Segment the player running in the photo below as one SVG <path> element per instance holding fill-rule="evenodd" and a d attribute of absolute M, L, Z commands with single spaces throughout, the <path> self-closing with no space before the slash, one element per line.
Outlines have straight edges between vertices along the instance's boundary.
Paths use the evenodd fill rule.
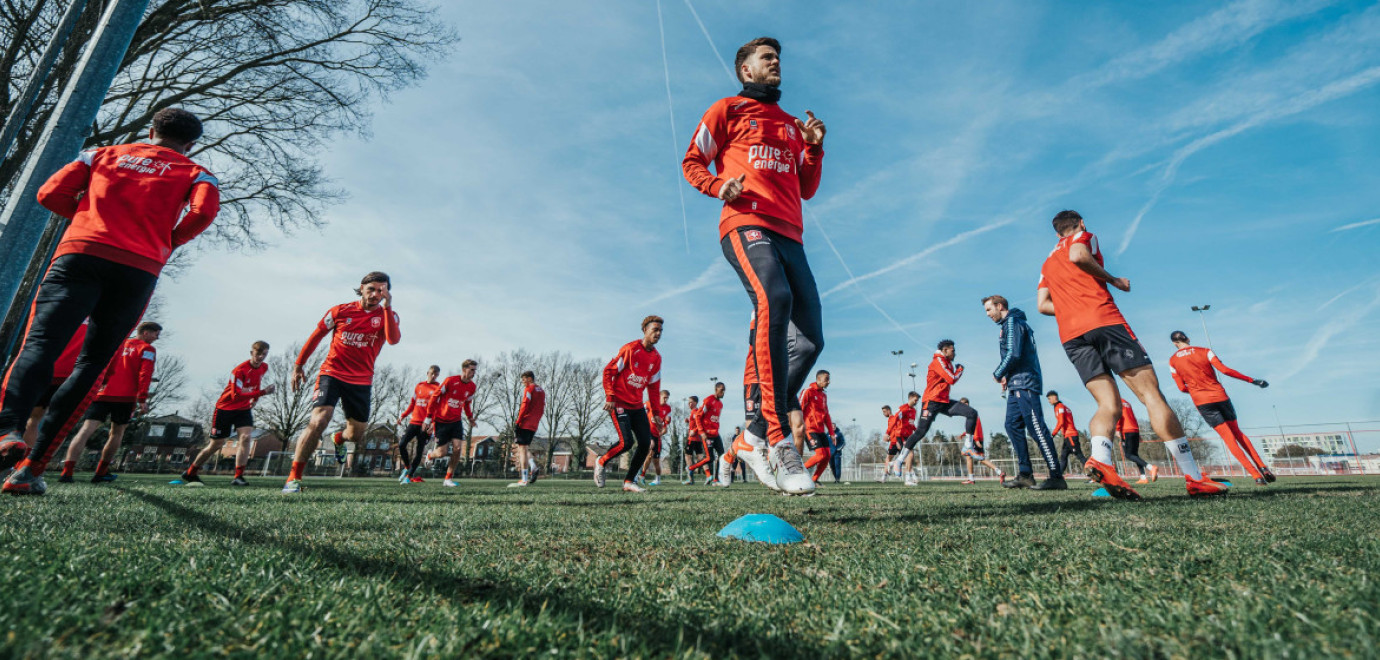
<path fill-rule="evenodd" d="M 965 458 L 968 478 L 962 484 L 975 484 L 974 461 L 984 464 L 998 475 L 999 483 L 1004 485 L 1006 480 L 1006 473 L 985 457 L 984 438 L 980 415 L 976 422 L 974 432 L 964 442 L 962 454 Z M 968 398 L 960 398 L 960 404 L 970 405 Z"/>
<path fill-rule="evenodd" d="M 777 472 L 775 482 L 790 494 L 807 494 L 815 487 L 790 436 L 804 434 L 804 420 L 796 397 L 824 346 L 819 293 L 802 244 L 802 200 L 813 197 L 820 183 L 825 125 L 808 110 L 806 123 L 788 114 L 778 106 L 781 79 L 780 42 L 764 36 L 744 44 L 737 52 L 734 69 L 744 88 L 738 95 L 716 101 L 705 114 L 683 159 L 684 177 L 702 193 L 724 201 L 719 228 L 723 253 L 739 275 L 754 308 L 750 332 L 750 368 L 744 373 L 745 410 L 752 416 L 744 433 L 745 443 L 767 456 L 767 461 L 748 460 L 762 482 L 768 482 L 760 466 L 765 464 Z"/>
<path fill-rule="evenodd" d="M 529 370 L 520 375 L 524 389 L 519 411 L 515 424 L 515 440 L 520 468 L 520 480 L 509 487 L 527 486 L 536 481 L 540 470 L 530 451 L 530 446 L 534 439 L 545 409 L 546 393 L 535 381 L 535 373 Z"/>
<path fill-rule="evenodd" d="M 1138 453 L 1141 440 L 1139 432 L 1139 425 L 1133 408 L 1128 400 L 1121 398 L 1122 411 L 1116 426 L 1116 433 L 1120 437 L 1122 449 L 1126 459 L 1134 463 L 1142 474 L 1136 483 L 1143 484 L 1158 480 L 1158 467 L 1144 460 Z"/>
<path fill-rule="evenodd" d="M 59 482 L 70 483 L 74 480 L 73 471 L 87 443 L 105 422 L 109 421 L 111 425 L 108 439 L 101 453 L 91 483 L 113 482 L 119 476 L 110 473 L 110 466 L 122 444 L 123 436 L 135 415 L 136 406 L 140 415 L 147 414 L 149 393 L 156 361 L 156 349 L 151 345 L 159 338 L 162 326 L 153 322 L 144 322 L 138 326 L 135 337 L 128 338 L 104 372 L 102 382 L 92 403 L 84 415 L 82 425 L 70 443 Z"/>
<path fill-rule="evenodd" d="M 971 437 L 975 431 L 977 420 L 977 412 L 965 403 L 950 400 L 950 388 L 961 378 L 964 371 L 963 365 L 953 363 L 957 351 L 953 341 L 945 339 L 939 342 L 926 374 L 926 385 L 921 413 L 914 430 L 907 438 L 901 452 L 894 462 L 898 470 L 904 462 L 905 485 L 910 486 L 919 485 L 913 471 L 914 448 L 927 434 L 937 415 L 952 417 L 961 417 L 965 419 L 964 437 Z"/>
<path fill-rule="evenodd" d="M 699 398 L 693 395 L 688 397 L 687 404 L 689 411 L 687 418 L 687 436 L 684 450 L 687 473 L 687 478 L 681 482 L 686 485 L 693 485 L 695 472 L 706 464 L 709 460 L 707 446 L 704 440 L 701 428 L 703 424 L 703 411 L 699 404 Z M 702 454 L 703 458 L 691 463 L 691 457 Z"/>
<path fill-rule="evenodd" d="M 714 392 L 703 400 L 701 407 L 700 427 L 707 461 L 705 465 L 706 485 L 712 485 L 716 483 L 720 464 L 719 458 L 724 455 L 724 447 L 720 434 L 720 419 L 723 407 L 722 399 L 725 393 L 726 387 L 722 382 L 715 384 Z"/>
<path fill-rule="evenodd" d="M 345 433 L 337 432 L 333 438 L 338 448 L 347 440 L 363 439 L 370 415 L 371 395 L 375 361 L 384 344 L 397 344 L 400 340 L 400 319 L 392 307 L 390 279 L 386 273 L 374 271 L 364 276 L 356 293 L 360 299 L 332 307 L 321 320 L 302 348 L 296 359 L 291 384 L 294 391 L 299 390 L 306 381 L 304 366 L 326 335 L 332 335 L 327 355 L 321 366 L 313 391 L 313 409 L 310 419 L 298 438 L 292 467 L 282 492 L 292 494 L 301 492 L 303 472 L 321 437 L 331 420 L 337 404 L 343 407 L 346 419 Z"/>
<path fill-rule="evenodd" d="M 268 342 L 256 341 L 251 346 L 250 359 L 234 367 L 222 393 L 216 401 L 212 417 L 210 438 L 208 443 L 194 458 L 178 480 L 190 488 L 204 485 L 198 474 L 201 466 L 219 451 L 232 432 L 237 435 L 238 441 L 234 476 L 230 485 L 240 487 L 249 485 L 244 475 L 250 456 L 250 436 L 254 428 L 253 409 L 260 397 L 276 392 L 276 385 L 261 386 L 262 378 L 269 368 L 265 362 L 270 348 Z"/>
<path fill-rule="evenodd" d="M 1030 488 L 1036 490 L 1066 490 L 1067 486 L 1062 469 L 1055 456 L 1054 442 L 1044 420 L 1042 408 L 1038 401 L 1042 386 L 1042 373 L 1033 335 L 1022 310 L 1010 308 L 1007 299 L 999 295 L 992 295 L 981 300 L 988 319 L 1000 325 L 999 350 L 1001 360 L 992 376 L 1005 392 L 1007 405 L 1005 429 L 1017 459 L 1018 475 L 1002 485 L 1009 488 Z M 1034 480 L 1026 438 L 1027 427 L 1034 438 L 1049 471 L 1049 477 L 1037 485 Z"/>
<path fill-rule="evenodd" d="M 807 469 L 812 471 L 812 478 L 817 484 L 821 475 L 830 467 L 831 451 L 831 436 L 837 432 L 837 428 L 831 417 L 828 407 L 826 390 L 831 382 L 831 374 L 826 370 L 818 370 L 816 374 L 816 380 L 802 393 L 800 404 L 805 417 L 806 437 L 806 446 L 813 454 L 804 464 Z"/>
<path fill-rule="evenodd" d="M 1141 498 L 1115 471 L 1110 438 L 1121 410 L 1119 392 L 1113 375 L 1119 375 L 1146 407 L 1155 433 L 1168 440 L 1166 447 L 1184 473 L 1189 494 L 1195 496 L 1223 494 L 1228 488 L 1205 477 L 1192 455 L 1182 427 L 1163 396 L 1150 359 L 1124 319 L 1107 288 L 1108 283 L 1123 291 L 1130 291 L 1130 281 L 1111 275 L 1105 268 L 1096 237 L 1087 230 L 1082 216 L 1070 209 L 1057 214 L 1051 222 L 1060 239 L 1043 264 L 1038 289 L 1038 308 L 1042 314 L 1055 316 L 1064 349 L 1098 406 L 1088 430 L 1092 438 L 1092 455 L 1085 465 L 1089 478 L 1101 483 L 1113 497 L 1137 500 Z"/>
<path fill-rule="evenodd" d="M 40 205 L 70 220 L 37 293 L 23 342 L 6 375 L 0 405 L 0 471 L 26 455 L 2 487 L 11 494 L 43 494 L 47 489 L 41 478 L 49 461 L 89 401 L 104 370 L 143 315 L 161 271 L 174 250 L 192 240 L 209 226 L 219 210 L 218 180 L 186 156 L 202 133 L 201 123 L 192 113 L 169 107 L 154 113 L 148 142 L 90 149 L 49 178 L 37 194 Z M 25 422 L 52 381 L 54 366 L 76 331 L 89 316 L 90 328 L 70 377 L 54 394 L 30 449 L 22 438 Z"/>
<path fill-rule="evenodd" d="M 605 487 L 605 465 L 629 449 L 629 442 L 635 442 L 636 446 L 622 488 L 625 492 L 646 493 L 645 489 L 635 484 L 635 478 L 642 469 L 651 443 L 651 428 L 643 398 L 645 390 L 647 403 L 660 400 L 661 369 L 661 355 L 655 348 L 662 335 L 664 321 L 661 317 L 652 315 L 644 318 L 641 325 L 643 337 L 623 345 L 603 370 L 603 384 L 606 397 L 605 410 L 611 414 L 619 441 L 597 460 L 594 471 L 594 481 L 597 488 Z"/>
<path fill-rule="evenodd" d="M 1179 390 L 1188 394 L 1204 419 L 1215 429 L 1235 458 L 1247 470 L 1258 486 L 1273 482 L 1277 479 L 1263 461 L 1250 440 L 1239 427 L 1234 407 L 1213 370 L 1262 388 L 1269 387 L 1266 381 L 1249 377 L 1224 365 L 1212 350 L 1190 345 L 1188 335 L 1178 330 L 1171 334 L 1171 342 L 1178 349 L 1170 359 L 1170 372 Z"/>
<path fill-rule="evenodd" d="M 901 436 L 898 427 L 901 418 L 892 412 L 892 408 L 888 405 L 883 405 L 881 410 L 887 421 L 885 431 L 885 436 L 887 443 L 887 456 L 886 463 L 883 473 L 876 481 L 884 483 L 890 472 L 891 464 L 895 457 L 900 451 Z"/>
<path fill-rule="evenodd" d="M 1056 421 L 1056 426 L 1053 432 L 1054 436 L 1063 439 L 1059 459 L 1062 472 L 1068 472 L 1070 456 L 1077 459 L 1080 465 L 1086 465 L 1087 460 L 1081 449 L 1078 432 L 1074 416 L 1069 407 L 1061 401 L 1056 391 L 1050 390 L 1046 395 L 1048 401 L 1054 410 Z"/>
<path fill-rule="evenodd" d="M 661 455 L 663 450 L 663 439 L 670 435 L 672 408 L 670 404 L 670 391 L 662 390 L 660 396 L 660 402 L 655 405 L 648 404 L 648 413 L 653 437 L 648 459 L 643 470 L 644 478 L 647 470 L 654 470 L 653 480 L 647 484 L 653 486 L 659 486 L 662 473 Z"/>
<path fill-rule="evenodd" d="M 406 409 L 400 415 L 398 424 L 406 424 L 403 436 L 398 445 L 399 457 L 403 467 L 399 479 L 400 484 L 425 482 L 416 473 L 422 459 L 425 446 L 429 440 L 429 434 L 424 430 L 427 420 L 427 414 L 431 400 L 440 388 L 439 378 L 440 370 L 439 365 L 432 365 L 427 369 L 426 379 L 415 386 L 413 394 Z M 409 450 L 409 445 L 416 441 L 414 450 Z"/>
<path fill-rule="evenodd" d="M 467 359 L 462 363 L 461 374 L 447 377 L 441 384 L 428 405 L 427 416 L 429 420 L 424 431 L 436 437 L 436 446 L 428 457 L 433 460 L 449 456 L 447 471 L 442 486 L 447 487 L 457 487 L 458 483 L 453 479 L 457 469 L 466 455 L 463 445 L 466 437 L 464 420 L 468 420 L 471 430 L 476 422 L 472 406 L 477 387 L 474 378 L 477 371 L 477 360 Z"/>

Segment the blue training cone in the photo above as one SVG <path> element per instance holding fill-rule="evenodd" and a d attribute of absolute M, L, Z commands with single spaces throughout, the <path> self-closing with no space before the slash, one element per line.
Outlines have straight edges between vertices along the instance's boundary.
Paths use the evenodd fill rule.
<path fill-rule="evenodd" d="M 732 538 L 752 542 L 760 542 L 776 544 L 785 544 L 803 542 L 804 538 L 794 527 L 779 517 L 768 514 L 747 514 L 726 525 L 717 535 L 723 538 Z"/>
<path fill-rule="evenodd" d="M 1111 497 L 1110 493 L 1104 488 L 1099 488 L 1092 493 L 1092 497 Z"/>

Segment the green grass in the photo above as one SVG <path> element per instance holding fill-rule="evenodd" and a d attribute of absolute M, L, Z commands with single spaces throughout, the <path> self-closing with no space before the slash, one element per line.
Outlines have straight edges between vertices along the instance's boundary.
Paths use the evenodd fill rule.
<path fill-rule="evenodd" d="M 863 485 L 827 487 L 814 499 L 784 498 L 739 485 L 728 491 L 673 485 L 640 498 L 581 482 L 546 480 L 529 489 L 507 489 L 502 482 L 473 481 L 445 490 L 436 482 L 404 487 L 385 480 L 311 479 L 301 497 L 281 496 L 279 479 L 256 479 L 252 488 L 232 491 L 226 478 L 209 477 L 203 490 L 167 486 L 165 477 L 123 477 L 117 485 L 51 485 L 47 497 L 0 500 L 0 553 L 9 569 L 0 580 L 0 657 L 303 657 L 610 656 L 661 657 L 745 656 L 1214 657 L 1376 657 L 1380 600 L 1380 478 L 1285 479 L 1267 489 L 1240 483 L 1229 498 L 1198 502 L 1183 496 L 1182 481 L 1162 481 L 1143 490 L 1149 501 L 1136 504 L 1089 498 L 1091 486 L 1079 484 L 1066 493 L 1007 492 L 992 484 Z M 742 513 L 777 513 L 801 529 L 809 543 L 776 547 L 718 539 L 713 533 Z"/>

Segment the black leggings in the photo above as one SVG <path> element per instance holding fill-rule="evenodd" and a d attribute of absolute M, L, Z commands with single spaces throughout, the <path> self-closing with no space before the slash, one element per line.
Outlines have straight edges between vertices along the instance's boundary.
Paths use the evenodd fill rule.
<path fill-rule="evenodd" d="M 720 461 L 718 460 L 724 453 L 723 443 L 720 435 L 714 434 L 705 436 L 705 446 L 708 452 L 713 479 L 718 479 L 720 475 Z"/>
<path fill-rule="evenodd" d="M 1066 436 L 1063 443 L 1060 456 L 1061 470 L 1067 474 L 1069 466 L 1069 458 L 1071 455 L 1079 461 L 1080 465 L 1086 464 L 1087 459 L 1081 450 L 1077 436 L 1070 438 Z"/>
<path fill-rule="evenodd" d="M 89 318 L 88 331 L 72 375 L 55 391 L 28 458 L 39 475 L 65 432 L 74 422 L 105 368 L 142 316 L 157 282 L 157 275 L 90 255 L 67 254 L 53 261 L 38 291 L 22 346 L 5 379 L 3 399 L 0 403 L 0 434 L 22 430 L 35 404 L 50 385 L 55 363 L 83 321 Z"/>
<path fill-rule="evenodd" d="M 1139 432 L 1127 432 L 1122 435 L 1121 445 L 1126 459 L 1136 464 L 1139 470 L 1142 475 L 1146 474 L 1147 462 L 1137 454 L 1141 440 Z"/>
<path fill-rule="evenodd" d="M 399 452 L 402 465 L 411 471 L 415 471 L 420 463 L 425 446 L 429 439 L 428 435 L 424 432 L 421 424 L 408 424 L 402 438 L 399 443 Z M 409 444 L 416 439 L 415 454 L 409 454 Z"/>
<path fill-rule="evenodd" d="M 742 227 L 731 231 L 720 241 L 723 253 L 738 274 L 748 293 L 754 312 L 750 328 L 748 364 L 744 376 L 746 395 L 745 408 L 750 418 L 748 428 L 755 436 L 767 438 L 772 445 L 790 434 L 789 412 L 800 408 L 797 397 L 824 346 L 820 296 L 802 244 L 760 227 Z"/>
<path fill-rule="evenodd" d="M 961 402 L 937 402 L 931 401 L 924 404 L 915 430 L 906 441 L 905 445 L 906 449 L 911 450 L 926 436 L 937 415 L 965 418 L 965 432 L 971 435 L 975 432 L 978 415 L 975 409 Z"/>
<path fill-rule="evenodd" d="M 630 443 L 635 442 L 636 447 L 624 482 L 632 483 L 640 473 L 647 458 L 652 438 L 651 428 L 646 410 L 642 408 L 630 409 L 616 408 L 613 414 L 614 425 L 619 441 L 605 453 L 601 460 L 605 465 L 629 449 Z"/>

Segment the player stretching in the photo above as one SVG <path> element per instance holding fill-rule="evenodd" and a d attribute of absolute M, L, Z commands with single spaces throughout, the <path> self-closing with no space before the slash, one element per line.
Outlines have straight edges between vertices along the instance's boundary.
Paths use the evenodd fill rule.
<path fill-rule="evenodd" d="M 687 437 L 684 452 L 687 474 L 687 478 L 681 482 L 687 485 L 693 485 L 695 472 L 707 463 L 708 459 L 707 445 L 704 441 L 701 429 L 703 422 L 703 411 L 699 405 L 699 398 L 693 395 L 688 397 L 687 404 L 689 411 L 687 419 Z M 703 455 L 705 457 L 693 463 L 690 462 L 691 457 L 696 455 Z"/>
<path fill-rule="evenodd" d="M 162 327 L 153 321 L 139 324 L 135 337 L 128 338 L 104 372 L 102 382 L 91 405 L 84 416 L 82 425 L 70 443 L 59 482 L 70 483 L 74 480 L 73 471 L 87 443 L 105 421 L 111 424 L 108 440 L 102 450 L 91 483 L 112 482 L 118 477 L 108 471 L 122 443 L 123 436 L 134 416 L 136 404 L 140 415 L 147 414 L 149 392 L 156 361 L 156 350 L 152 345 L 159 337 Z"/>
<path fill-rule="evenodd" d="M 968 478 L 962 484 L 975 484 L 974 464 L 975 460 L 997 473 L 1000 484 L 1004 485 L 1006 480 L 1006 473 L 985 457 L 984 439 L 985 439 L 980 417 L 976 421 L 974 432 L 964 442 L 962 454 L 965 458 Z M 960 404 L 970 405 L 968 398 L 960 398 Z"/>
<path fill-rule="evenodd" d="M 1065 490 L 1067 486 L 1062 470 L 1055 456 L 1053 440 L 1044 420 L 1042 408 L 1038 401 L 1042 386 L 1042 373 L 1033 335 L 1022 309 L 1010 309 L 1008 300 L 997 294 L 982 299 L 984 310 L 989 319 L 1000 325 L 999 350 L 1001 360 L 992 376 L 1002 387 L 1006 395 L 1007 406 L 1005 428 L 1018 462 L 1018 476 L 1002 485 L 1011 488 L 1031 488 L 1037 490 Z M 1027 427 L 1033 437 L 1049 470 L 1049 477 L 1037 485 L 1034 480 L 1026 438 Z"/>
<path fill-rule="evenodd" d="M 537 481 L 539 468 L 530 451 L 530 446 L 535 437 L 541 419 L 544 413 L 546 397 L 544 390 L 535 383 L 535 373 L 529 370 L 524 372 L 521 377 L 524 389 L 519 411 L 515 424 L 515 440 L 520 468 L 520 481 L 509 486 L 525 486 Z M 554 437 L 549 449 L 554 450 Z"/>
<path fill-rule="evenodd" d="M 427 413 L 431 401 L 440 387 L 439 381 L 440 367 L 432 364 L 428 369 L 425 380 L 417 384 L 407 407 L 399 417 L 399 424 L 406 423 L 404 434 L 398 445 L 400 460 L 403 467 L 399 479 L 399 484 L 420 483 L 424 481 L 416 472 L 421 462 L 425 446 L 429 439 L 429 434 L 424 430 L 427 420 Z M 415 450 L 409 450 L 409 445 L 415 441 Z"/>
<path fill-rule="evenodd" d="M 804 420 L 796 397 L 824 346 L 820 296 L 802 244 L 802 200 L 813 197 L 820 183 L 825 125 L 808 110 L 808 123 L 789 115 L 777 105 L 781 92 L 780 42 L 767 36 L 750 41 L 738 50 L 735 60 L 736 74 L 745 87 L 738 95 L 719 100 L 706 112 L 682 163 L 686 179 L 702 192 L 724 201 L 719 228 L 722 250 L 744 284 L 754 309 L 749 354 L 753 363 L 743 377 L 750 396 L 744 407 L 752 417 L 744 433 L 745 442 L 768 457 L 769 461 L 748 460 L 762 482 L 767 481 L 761 469 L 764 463 L 777 472 L 775 482 L 789 494 L 811 493 L 815 487 L 790 436 L 804 434 Z M 708 170 L 712 163 L 719 176 Z"/>
<path fill-rule="evenodd" d="M 817 483 L 821 475 L 830 467 L 831 451 L 831 436 L 837 432 L 837 428 L 832 419 L 828 407 L 826 390 L 831 381 L 830 371 L 820 370 L 816 372 L 816 380 L 802 393 L 800 402 L 805 418 L 806 444 L 812 455 L 804 464 L 806 468 L 813 470 L 812 479 Z"/>
<path fill-rule="evenodd" d="M 648 411 L 651 428 L 653 432 L 653 439 L 649 457 L 644 467 L 643 476 L 650 469 L 654 470 L 654 478 L 648 485 L 659 486 L 662 473 L 661 455 L 663 450 L 663 439 L 670 434 L 672 408 L 669 402 L 671 394 L 666 390 L 661 390 L 660 401 L 657 405 L 648 404 Z"/>
<path fill-rule="evenodd" d="M 1266 381 L 1249 377 L 1224 365 L 1212 350 L 1191 346 L 1187 335 L 1179 330 L 1171 333 L 1171 340 L 1177 349 L 1170 361 L 1171 374 L 1179 390 L 1188 394 L 1204 419 L 1215 429 L 1235 458 L 1248 472 L 1259 486 L 1274 482 L 1276 478 L 1263 461 L 1250 440 L 1239 427 L 1234 407 L 1213 370 L 1263 388 L 1269 387 Z"/>
<path fill-rule="evenodd" d="M 256 341 L 251 346 L 250 359 L 238 365 L 233 369 L 226 386 L 215 404 L 212 418 L 210 438 L 208 443 L 195 457 L 181 476 L 180 481 L 187 486 L 196 487 L 204 485 L 198 474 L 201 466 L 219 451 L 233 431 L 237 436 L 238 445 L 232 486 L 249 486 L 243 474 L 250 458 L 250 438 L 254 425 L 252 411 L 259 397 L 272 394 L 277 390 L 273 384 L 261 388 L 261 381 L 268 368 L 265 361 L 270 349 L 268 342 Z"/>
<path fill-rule="evenodd" d="M 913 473 L 914 448 L 927 434 L 936 416 L 963 417 L 965 421 L 964 437 L 971 437 L 976 429 L 977 412 L 965 403 L 950 401 L 950 388 L 962 377 L 964 366 L 951 362 L 956 354 L 955 342 L 946 339 L 939 342 L 926 374 L 926 387 L 921 414 L 914 430 L 907 438 L 901 452 L 894 462 L 898 470 L 904 462 L 905 484 L 909 486 L 919 485 Z"/>
<path fill-rule="evenodd" d="M 59 243 L 32 305 L 31 320 L 20 348 L 6 376 L 0 404 L 0 471 L 25 455 L 26 445 L 22 437 L 25 422 L 52 381 L 54 364 L 88 316 L 91 327 L 70 377 L 57 389 L 28 454 L 4 483 L 3 492 L 15 494 L 42 494 L 47 489 L 41 477 L 54 453 L 88 402 L 103 372 L 141 318 L 161 271 L 173 251 L 199 235 L 215 218 L 220 203 L 216 177 L 186 157 L 203 131 L 199 119 L 182 109 L 166 108 L 154 113 L 149 142 L 104 147 L 86 151 L 47 180 L 38 193 L 39 204 L 71 221 Z"/>
<path fill-rule="evenodd" d="M 1056 426 L 1053 432 L 1054 436 L 1063 439 L 1059 458 L 1061 471 L 1066 473 L 1069 468 L 1069 459 L 1071 455 L 1078 460 L 1080 465 L 1085 465 L 1087 460 L 1081 450 L 1079 439 L 1079 434 L 1073 414 L 1066 404 L 1062 403 L 1056 391 L 1050 390 L 1046 395 L 1048 401 L 1053 408 L 1056 420 Z"/>
<path fill-rule="evenodd" d="M 399 317 L 393 310 L 389 276 L 382 272 L 371 272 L 363 277 L 357 291 L 358 300 L 334 306 L 327 312 L 302 348 L 296 360 L 291 385 L 295 392 L 306 382 L 304 366 L 327 333 L 332 335 L 327 355 L 320 368 L 313 391 L 313 408 L 310 419 L 298 438 L 291 470 L 283 489 L 283 493 L 301 493 L 303 472 L 338 404 L 343 407 L 346 419 L 346 431 L 333 436 L 338 448 L 346 439 L 362 441 L 370 415 L 371 393 L 375 361 L 384 344 L 397 344 L 400 339 Z"/>
<path fill-rule="evenodd" d="M 1116 432 L 1120 439 L 1125 458 L 1137 465 L 1141 475 L 1136 484 L 1143 484 L 1158 480 L 1158 467 L 1147 463 L 1138 453 L 1140 442 L 1139 425 L 1130 402 L 1123 398 L 1121 400 L 1122 412 L 1116 426 Z"/>
<path fill-rule="evenodd" d="M 1080 214 L 1068 209 L 1057 214 L 1051 222 L 1060 239 L 1043 264 L 1038 289 L 1038 308 L 1042 314 L 1055 316 L 1064 350 L 1099 407 L 1090 422 L 1089 432 L 1092 437 L 1092 457 L 1084 464 L 1089 477 L 1103 485 L 1114 498 L 1142 499 L 1115 471 L 1110 438 L 1121 410 L 1119 393 L 1113 374 L 1119 375 L 1147 408 L 1152 427 L 1160 438 L 1168 439 L 1165 446 L 1185 474 L 1188 493 L 1195 496 L 1223 494 L 1228 488 L 1203 476 L 1191 452 L 1183 429 L 1164 397 L 1150 359 L 1124 319 L 1107 288 L 1108 282 L 1122 291 L 1130 291 L 1130 281 L 1112 276 L 1105 268 L 1096 237 L 1089 233 Z"/>
<path fill-rule="evenodd" d="M 458 487 L 453 478 L 462 459 L 467 458 L 463 445 L 466 436 L 463 420 L 467 419 L 472 430 L 475 420 L 472 403 L 478 385 L 473 381 L 477 370 L 477 360 L 467 359 L 462 363 L 461 374 L 446 377 L 429 403 L 427 413 L 429 421 L 425 431 L 435 435 L 436 446 L 428 457 L 434 460 L 449 455 L 447 472 L 443 483 L 443 487 Z"/>
<path fill-rule="evenodd" d="M 722 399 L 727 387 L 722 383 L 715 383 L 714 393 L 704 399 L 701 408 L 700 429 L 702 433 L 703 443 L 706 456 L 704 465 L 706 478 L 706 485 L 712 485 L 718 482 L 719 458 L 724 455 L 724 447 L 720 434 L 720 419 L 723 407 Z"/>
<path fill-rule="evenodd" d="M 623 345 L 603 370 L 603 385 L 607 400 L 603 408 L 611 414 L 619 441 L 597 460 L 594 472 L 595 486 L 604 488 L 606 464 L 628 450 L 630 442 L 636 442 L 636 447 L 622 486 L 624 491 L 644 494 L 646 490 L 635 484 L 635 478 L 642 469 L 651 443 L 651 428 L 643 398 L 645 390 L 647 403 L 660 400 L 661 366 L 661 354 L 654 348 L 662 336 L 663 318 L 654 315 L 644 318 L 641 325 L 643 337 Z"/>

